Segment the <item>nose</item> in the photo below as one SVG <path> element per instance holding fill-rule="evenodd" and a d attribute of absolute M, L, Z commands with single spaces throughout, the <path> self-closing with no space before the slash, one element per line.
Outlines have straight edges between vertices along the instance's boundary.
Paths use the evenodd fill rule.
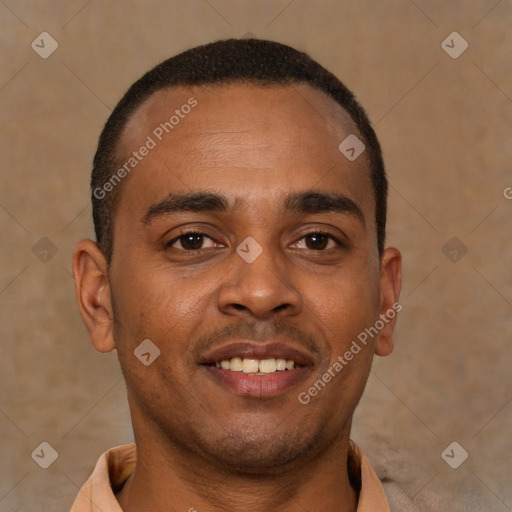
<path fill-rule="evenodd" d="M 239 317 L 259 319 L 269 319 L 275 316 L 290 316 L 297 315 L 302 310 L 302 299 L 300 293 L 292 283 L 291 266 L 277 248 L 273 248 L 268 245 L 261 246 L 262 252 L 253 260 L 241 256 L 242 252 L 233 252 L 226 264 L 230 267 L 221 283 L 218 295 L 218 307 L 223 313 Z"/>

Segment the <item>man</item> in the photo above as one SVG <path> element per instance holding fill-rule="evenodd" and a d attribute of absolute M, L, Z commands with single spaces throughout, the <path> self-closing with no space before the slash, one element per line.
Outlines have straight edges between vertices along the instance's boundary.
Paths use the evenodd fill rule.
<path fill-rule="evenodd" d="M 387 185 L 379 144 L 364 112 L 349 91 L 335 77 L 303 53 L 274 42 L 252 39 L 221 41 L 187 51 L 158 65 L 133 85 L 113 111 L 101 135 L 92 173 L 92 202 L 97 241 L 83 240 L 75 247 L 73 266 L 79 307 L 95 348 L 101 352 L 117 351 L 126 384 L 135 442 L 104 453 L 73 505 L 72 512 L 221 511 L 268 512 L 311 511 L 364 512 L 389 510 L 384 492 L 367 458 L 349 438 L 353 413 L 366 384 L 374 354 L 385 356 L 391 352 L 401 283 L 401 254 L 394 248 L 384 248 Z"/>

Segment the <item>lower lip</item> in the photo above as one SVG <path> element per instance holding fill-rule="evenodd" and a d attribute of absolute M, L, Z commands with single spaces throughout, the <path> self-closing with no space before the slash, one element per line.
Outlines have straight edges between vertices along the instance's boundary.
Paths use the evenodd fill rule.
<path fill-rule="evenodd" d="M 253 375 L 242 372 L 237 372 L 228 370 L 224 370 L 215 366 L 209 366 L 205 365 L 204 367 L 215 380 L 221 385 L 226 387 L 240 395 L 255 397 L 270 397 L 278 395 L 288 390 L 304 380 L 309 372 L 308 367 L 300 367 L 293 370 L 285 370 L 263 375 Z"/>

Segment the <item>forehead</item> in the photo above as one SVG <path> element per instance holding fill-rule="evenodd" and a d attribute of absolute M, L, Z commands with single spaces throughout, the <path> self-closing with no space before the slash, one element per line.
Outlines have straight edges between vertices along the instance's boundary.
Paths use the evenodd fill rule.
<path fill-rule="evenodd" d="M 118 147 L 118 155 L 128 155 L 151 135 L 158 145 L 175 146 L 180 143 L 193 142 L 188 138 L 192 135 L 203 140 L 217 138 L 229 145 L 229 137 L 236 132 L 237 138 L 251 146 L 272 142 L 274 135 L 279 134 L 281 143 L 296 142 L 298 137 L 306 142 L 306 147 L 313 148 L 327 132 L 332 138 L 328 141 L 333 143 L 331 149 L 337 151 L 340 137 L 345 133 L 360 134 L 354 122 L 342 107 L 324 93 L 305 84 L 298 84 L 287 86 L 264 86 L 234 83 L 194 87 L 176 87 L 157 91 L 138 107 L 125 126 Z M 196 107 L 190 108 L 191 98 L 195 99 Z M 167 130 L 160 125 L 166 124 Z"/>
<path fill-rule="evenodd" d="M 176 87 L 156 92 L 137 109 L 126 125 L 118 147 L 118 160 L 124 162 L 133 157 L 133 153 L 150 141 L 151 149 L 130 173 L 126 180 L 120 202 L 131 206 L 143 189 L 149 201 L 155 201 L 172 192 L 189 192 L 193 189 L 215 189 L 239 197 L 275 193 L 275 197 L 282 196 L 283 189 L 322 188 L 326 190 L 341 187 L 343 193 L 349 191 L 354 199 L 373 207 L 373 194 L 366 151 L 355 161 L 349 161 L 337 148 L 347 136 L 352 135 L 362 138 L 353 121 L 340 105 L 322 92 L 304 84 L 265 87 L 245 84 L 225 84 L 211 86 L 189 87 Z"/>

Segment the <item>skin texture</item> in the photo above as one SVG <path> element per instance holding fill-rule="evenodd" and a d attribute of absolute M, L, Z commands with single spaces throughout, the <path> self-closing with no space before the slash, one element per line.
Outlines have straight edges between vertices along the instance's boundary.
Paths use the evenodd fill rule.
<path fill-rule="evenodd" d="M 371 326 L 398 300 L 401 283 L 401 257 L 395 248 L 387 248 L 380 259 L 377 249 L 373 192 L 365 153 L 352 163 L 341 154 L 337 146 L 351 133 L 359 134 L 345 111 L 324 94 L 307 86 L 265 88 L 245 85 L 228 85 L 211 87 L 177 88 L 156 93 L 131 117 L 119 147 L 120 161 L 125 161 L 163 121 L 193 97 L 198 104 L 125 178 L 115 217 L 113 258 L 109 266 L 95 243 L 86 239 L 76 246 L 73 261 L 77 295 L 81 313 L 95 348 L 104 353 L 116 348 L 124 375 L 138 453 L 137 468 L 117 498 L 125 512 L 202 510 L 254 512 L 312 510 L 354 512 L 357 505 L 357 492 L 349 483 L 346 460 L 352 416 L 366 383 L 374 353 L 384 357 L 392 351 L 394 318 L 305 406 L 298 401 L 298 393 L 305 391 L 346 352 L 359 333 Z M 276 338 L 307 352 L 312 361 L 300 383 L 272 397 L 236 394 L 213 378 L 198 362 L 205 351 L 241 338 L 263 343 Z M 142 222 L 148 210 L 171 194 L 201 191 L 225 194 L 229 203 L 227 211 L 170 213 Z M 348 196 L 362 211 L 362 219 L 348 212 L 284 213 L 284 195 L 312 190 Z M 160 356 L 147 367 L 132 352 L 147 337 L 162 350 Z M 254 262 L 248 264 L 235 250 L 250 235 L 264 250 Z M 206 235 L 195 252 L 177 238 L 190 227 Z M 329 238 L 305 236 L 321 230 L 345 243 L 345 248 Z"/>

